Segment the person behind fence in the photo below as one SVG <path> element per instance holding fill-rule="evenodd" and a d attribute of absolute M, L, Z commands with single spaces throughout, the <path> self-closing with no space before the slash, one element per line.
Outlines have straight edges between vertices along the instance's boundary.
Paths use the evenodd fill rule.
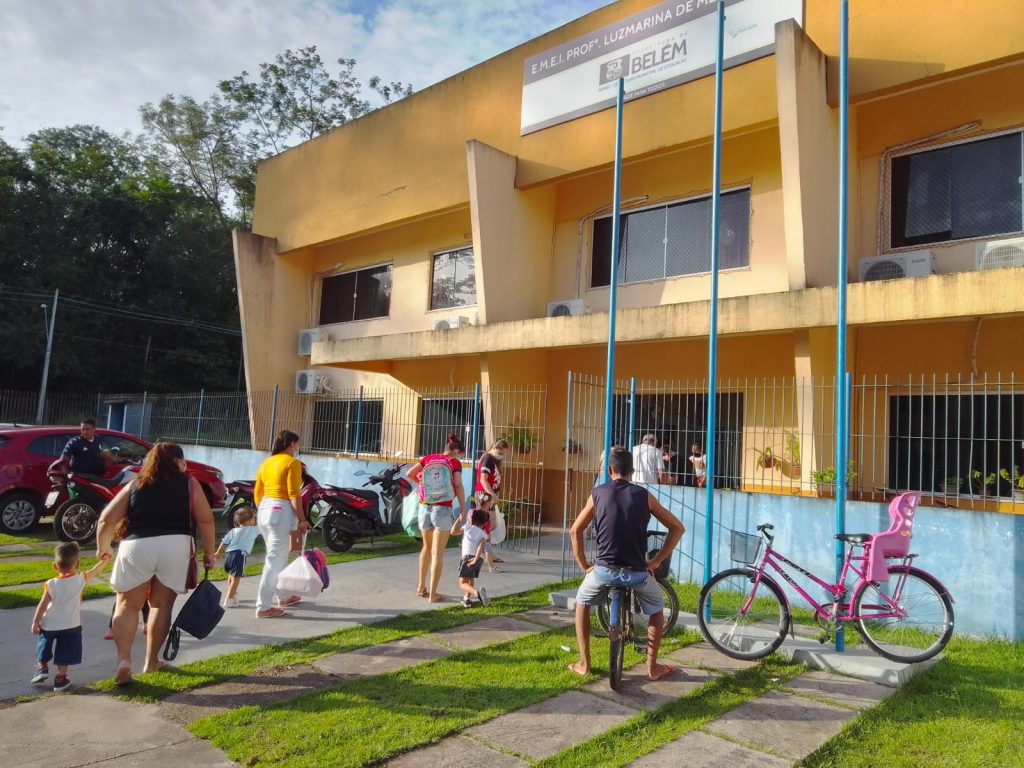
<path fill-rule="evenodd" d="M 160 441 L 149 450 L 137 478 L 118 492 L 101 514 L 97 529 L 97 549 L 101 556 L 113 557 L 112 541 L 121 521 L 127 519 L 110 581 L 117 595 L 113 629 L 118 658 L 115 679 L 117 686 L 132 683 L 131 653 L 139 621 L 139 612 L 148 595 L 150 604 L 144 672 L 153 672 L 164 666 L 158 655 L 170 629 L 176 595 L 186 593 L 193 543 L 193 525 L 198 531 L 202 543 L 204 567 L 211 568 L 215 565 L 216 536 L 213 515 L 201 486 L 186 474 L 187 465 L 180 445 Z"/>
<path fill-rule="evenodd" d="M 631 586 L 639 600 L 643 613 L 648 616 L 648 641 L 647 674 L 652 681 L 671 676 L 676 670 L 672 666 L 658 664 L 657 658 L 664 624 L 664 597 L 653 573 L 674 550 L 685 530 L 682 524 L 645 489 L 630 482 L 633 471 L 632 455 L 625 450 L 611 452 L 609 463 L 611 481 L 594 488 L 583 509 L 572 525 L 571 538 L 575 559 L 585 576 L 576 596 L 575 624 L 580 660 L 568 668 L 577 675 L 587 676 L 591 669 L 590 644 L 590 606 L 605 603 L 610 586 Z M 647 530 L 652 516 L 667 528 L 664 545 L 649 562 L 646 557 Z M 597 549 L 595 563 L 587 562 L 583 534 L 592 521 L 595 529 Z"/>
<path fill-rule="evenodd" d="M 464 594 L 461 604 L 467 608 L 472 607 L 474 599 L 478 600 L 483 607 L 490 604 L 485 588 L 475 586 L 475 579 L 479 578 L 484 558 L 484 551 L 488 536 L 482 527 L 488 520 L 487 512 L 481 509 L 471 507 L 469 514 L 470 519 L 463 528 L 462 517 L 456 518 L 450 530 L 451 535 L 463 534 L 459 575 L 459 588 Z"/>
<path fill-rule="evenodd" d="M 110 563 L 109 557 L 101 557 L 94 567 L 83 573 L 79 573 L 80 550 L 77 542 L 59 544 L 55 549 L 53 566 L 58 575 L 44 583 L 43 593 L 32 619 L 31 632 L 38 636 L 37 649 L 37 669 L 30 682 L 37 684 L 45 681 L 49 674 L 49 663 L 52 659 L 57 666 L 57 672 L 52 686 L 55 692 L 65 691 L 69 686 L 68 667 L 81 663 L 83 650 L 80 610 L 83 591 L 87 583 Z"/>
<path fill-rule="evenodd" d="M 689 460 L 693 468 L 693 472 L 695 477 L 695 483 L 696 487 L 706 487 L 706 473 L 707 461 L 703 451 L 698 444 L 691 445 L 691 453 Z"/>
<path fill-rule="evenodd" d="M 635 446 L 632 451 L 634 473 L 633 482 L 644 484 L 656 484 L 662 481 L 664 470 L 664 463 L 661 450 L 657 448 L 657 439 L 655 435 L 650 433 L 643 436 L 641 443 Z"/>
<path fill-rule="evenodd" d="M 261 464 L 257 472 L 254 491 L 254 501 L 257 506 L 257 525 L 265 543 L 266 553 L 256 604 L 256 618 L 274 618 L 287 615 L 283 609 L 302 602 L 298 595 L 288 595 L 273 605 L 279 575 L 286 565 L 294 531 L 307 532 L 310 528 L 301 503 L 302 464 L 296 457 L 299 450 L 299 436 L 292 431 L 282 430 L 277 436 L 272 447 L 272 455 Z"/>
<path fill-rule="evenodd" d="M 481 458 L 479 465 L 478 478 L 473 492 L 478 501 L 477 506 L 481 506 L 479 499 L 482 493 L 490 496 L 493 500 L 491 507 L 497 506 L 502 488 L 502 465 L 510 446 L 509 442 L 504 438 L 499 438 Z M 488 537 L 488 542 L 485 552 L 486 561 L 490 572 L 498 572 L 502 569 L 496 565 L 504 562 L 501 558 L 495 557 Z M 484 529 L 489 535 L 492 529 L 492 522 L 490 514 Z"/>
<path fill-rule="evenodd" d="M 461 457 L 464 453 L 464 443 L 455 433 L 449 433 L 444 452 L 423 457 L 407 473 L 408 480 L 419 485 L 418 526 L 423 535 L 423 543 L 419 559 L 417 596 L 429 598 L 430 602 L 440 602 L 442 598 L 438 591 L 443 565 L 443 557 L 455 516 L 452 506 L 453 499 L 458 501 L 460 512 L 467 509 L 461 474 L 462 470 Z M 429 592 L 427 588 L 428 571 L 430 578 Z"/>
<path fill-rule="evenodd" d="M 233 520 L 235 526 L 226 533 L 216 553 L 219 556 L 224 553 L 224 568 L 228 576 L 228 586 L 223 603 L 225 608 L 234 608 L 240 605 L 237 594 L 244 573 L 247 557 L 251 554 L 255 541 L 261 534 L 257 526 L 257 512 L 250 507 L 241 507 L 234 513 Z"/>

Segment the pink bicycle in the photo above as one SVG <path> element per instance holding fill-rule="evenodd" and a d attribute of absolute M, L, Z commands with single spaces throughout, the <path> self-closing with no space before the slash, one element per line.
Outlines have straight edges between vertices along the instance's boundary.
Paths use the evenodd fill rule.
<path fill-rule="evenodd" d="M 757 525 L 758 535 L 732 531 L 732 559 L 746 565 L 717 573 L 705 586 L 699 597 L 698 620 L 703 635 L 718 651 L 737 659 L 759 659 L 775 651 L 792 631 L 792 609 L 781 584 L 765 572 L 770 565 L 814 610 L 813 620 L 824 630 L 821 642 L 828 640 L 840 622 L 852 623 L 870 649 L 887 659 L 907 663 L 923 661 L 939 653 L 947 644 L 954 630 L 953 599 L 936 577 L 911 565 L 917 554 L 909 554 L 912 527 L 920 493 L 903 493 L 891 502 L 888 511 L 893 523 L 887 531 L 877 534 L 842 534 L 835 537 L 849 545 L 838 584 L 829 583 L 772 549 L 774 525 Z M 780 564 L 788 565 L 827 591 L 831 599 L 819 605 Z M 850 592 L 845 584 L 851 572 L 859 578 Z"/>

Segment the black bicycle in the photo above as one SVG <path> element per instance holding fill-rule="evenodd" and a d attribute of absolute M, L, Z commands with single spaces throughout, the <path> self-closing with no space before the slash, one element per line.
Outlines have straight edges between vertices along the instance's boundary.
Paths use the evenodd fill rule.
<path fill-rule="evenodd" d="M 667 635 L 677 622 L 679 611 L 679 603 L 677 593 L 668 579 L 669 571 L 669 563 L 667 559 L 654 574 L 655 579 L 661 588 L 665 604 L 664 614 L 665 618 L 663 635 Z M 648 559 L 652 558 L 661 550 L 667 532 L 649 530 L 647 534 L 648 548 Z M 610 600 L 598 605 L 597 616 L 601 627 L 606 633 L 610 633 L 612 625 L 610 618 Z"/>

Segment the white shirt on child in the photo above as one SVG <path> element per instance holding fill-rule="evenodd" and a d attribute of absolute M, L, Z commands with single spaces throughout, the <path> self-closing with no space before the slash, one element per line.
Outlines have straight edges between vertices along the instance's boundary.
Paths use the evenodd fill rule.
<path fill-rule="evenodd" d="M 462 544 L 462 557 L 475 556 L 480 543 L 486 541 L 487 535 L 482 529 L 474 525 L 470 524 L 464 530 Z"/>
<path fill-rule="evenodd" d="M 222 542 L 226 552 L 235 551 L 242 551 L 248 557 L 251 553 L 256 539 L 260 534 L 259 526 L 240 526 L 230 529 L 225 535 Z"/>
<path fill-rule="evenodd" d="M 84 574 L 78 573 L 72 576 L 53 578 L 47 581 L 44 586 L 44 590 L 50 595 L 51 601 L 40 621 L 41 628 L 48 631 L 56 631 L 75 628 L 81 626 L 80 609 L 83 591 L 86 584 L 86 578 Z"/>

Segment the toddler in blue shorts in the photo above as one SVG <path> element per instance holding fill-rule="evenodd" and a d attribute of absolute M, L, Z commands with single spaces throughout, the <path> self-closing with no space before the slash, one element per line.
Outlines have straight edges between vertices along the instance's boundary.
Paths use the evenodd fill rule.
<path fill-rule="evenodd" d="M 229 608 L 238 607 L 240 603 L 236 596 L 245 568 L 247 558 L 251 553 L 256 539 L 260 534 L 257 524 L 257 512 L 250 507 L 244 507 L 237 510 L 234 515 L 235 527 L 226 533 L 216 553 L 217 557 L 224 553 L 224 568 L 228 575 L 228 587 L 224 600 L 224 607 Z"/>

